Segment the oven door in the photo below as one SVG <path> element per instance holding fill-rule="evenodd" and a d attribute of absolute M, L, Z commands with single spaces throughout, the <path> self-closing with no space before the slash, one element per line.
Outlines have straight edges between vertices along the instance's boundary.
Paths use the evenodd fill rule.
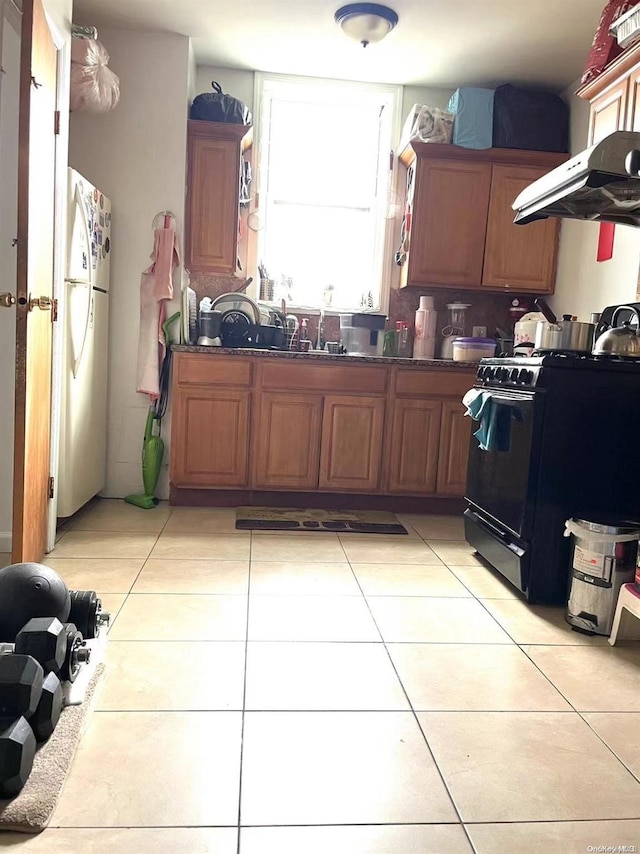
<path fill-rule="evenodd" d="M 525 539 L 531 535 L 537 482 L 539 447 L 545 394 L 541 391 L 519 392 L 515 391 L 482 389 L 491 395 L 492 406 L 496 408 L 496 417 L 503 427 L 503 435 L 500 443 L 504 450 L 482 450 L 477 438 L 472 434 L 470 442 L 466 497 L 472 506 L 520 539 Z"/>

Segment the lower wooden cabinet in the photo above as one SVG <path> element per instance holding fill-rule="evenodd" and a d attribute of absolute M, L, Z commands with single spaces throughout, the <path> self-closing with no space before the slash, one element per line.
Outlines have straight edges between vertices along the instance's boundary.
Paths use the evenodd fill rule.
<path fill-rule="evenodd" d="M 463 496 L 466 488 L 466 476 L 470 435 L 473 422 L 469 417 L 465 416 L 465 410 L 461 403 L 454 401 L 443 401 L 441 420 L 437 475 L 437 495 Z"/>
<path fill-rule="evenodd" d="M 442 402 L 422 399 L 396 399 L 393 405 L 391 435 L 389 450 L 388 491 L 392 493 L 426 495 L 436 492 L 436 486 Z"/>
<path fill-rule="evenodd" d="M 173 398 L 171 480 L 176 486 L 193 487 L 205 487 L 212 486 L 243 488 L 249 486 L 249 467 L 250 391 L 216 388 L 199 390 L 191 389 L 177 392 Z"/>
<path fill-rule="evenodd" d="M 261 396 L 255 441 L 255 451 L 256 457 L 254 483 L 256 487 L 267 489 L 284 489 L 310 491 L 318 488 L 321 425 L 323 399 L 321 395 L 264 392 Z"/>
<path fill-rule="evenodd" d="M 184 489 L 291 491 L 457 497 L 464 495 L 471 420 L 465 417 L 460 398 L 473 381 L 473 374 L 454 369 L 444 370 L 418 366 L 405 367 L 327 363 L 323 365 L 285 360 L 193 353 L 175 348 L 172 393 L 173 404 L 170 477 L 173 488 Z"/>
<path fill-rule="evenodd" d="M 326 395 L 324 401 L 319 487 L 327 490 L 376 492 L 379 487 L 385 407 L 385 400 L 381 398 L 332 395 Z"/>

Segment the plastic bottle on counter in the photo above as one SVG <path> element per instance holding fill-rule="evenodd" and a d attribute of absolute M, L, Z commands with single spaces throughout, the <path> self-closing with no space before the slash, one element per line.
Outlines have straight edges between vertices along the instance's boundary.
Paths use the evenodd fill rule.
<path fill-rule="evenodd" d="M 299 350 L 303 352 L 307 352 L 310 348 L 311 342 L 309 337 L 308 328 L 308 318 L 302 318 L 299 334 Z"/>
<path fill-rule="evenodd" d="M 412 345 L 409 328 L 409 323 L 405 321 L 396 321 L 397 339 L 397 356 L 401 358 L 411 358 L 412 354 Z"/>
<path fill-rule="evenodd" d="M 413 350 L 413 359 L 433 359 L 435 354 L 437 313 L 434 309 L 434 299 L 430 296 L 421 296 L 419 307 L 415 315 L 415 336 Z"/>

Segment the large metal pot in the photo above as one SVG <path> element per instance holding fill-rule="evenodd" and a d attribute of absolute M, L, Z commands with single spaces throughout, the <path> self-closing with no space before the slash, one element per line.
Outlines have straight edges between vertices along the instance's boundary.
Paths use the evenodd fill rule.
<path fill-rule="evenodd" d="M 572 320 L 572 315 L 563 315 L 562 320 L 558 320 L 552 310 L 544 300 L 539 298 L 534 301 L 547 319 L 538 323 L 535 340 L 535 351 L 586 353 L 591 353 L 596 325 Z"/>

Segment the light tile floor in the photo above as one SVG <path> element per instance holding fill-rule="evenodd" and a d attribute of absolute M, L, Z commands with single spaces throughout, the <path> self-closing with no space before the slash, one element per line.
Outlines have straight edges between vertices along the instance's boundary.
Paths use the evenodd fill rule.
<path fill-rule="evenodd" d="M 49 563 L 74 587 L 94 587 L 113 614 L 104 683 L 49 829 L 35 839 L 2 833 L 0 846 L 33 852 L 223 854 L 534 854 L 545 851 L 581 854 L 602 846 L 640 846 L 640 645 L 609 646 L 605 640 L 571 632 L 558 608 L 531 608 L 464 544 L 460 519 L 402 515 L 409 537 L 235 532 L 233 510 L 159 507 L 147 512 L 115 500 L 95 503 L 65 525 Z"/>

